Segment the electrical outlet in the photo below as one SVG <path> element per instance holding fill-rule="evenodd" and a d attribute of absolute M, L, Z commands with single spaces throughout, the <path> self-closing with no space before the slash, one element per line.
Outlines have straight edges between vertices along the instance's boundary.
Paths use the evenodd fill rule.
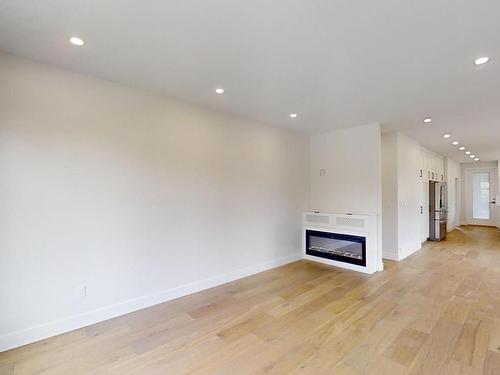
<path fill-rule="evenodd" d="M 86 298 L 87 296 L 87 286 L 81 286 L 79 289 L 79 294 L 81 298 Z"/>
<path fill-rule="evenodd" d="M 326 174 L 326 169 L 320 169 L 319 173 L 320 175 L 321 176 L 325 176 Z"/>

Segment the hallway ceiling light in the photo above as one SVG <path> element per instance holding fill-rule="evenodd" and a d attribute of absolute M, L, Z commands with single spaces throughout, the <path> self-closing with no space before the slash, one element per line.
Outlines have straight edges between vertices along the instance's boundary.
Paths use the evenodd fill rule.
<path fill-rule="evenodd" d="M 295 113 L 291 113 L 290 116 L 292 118 L 296 118 L 297 116 L 297 114 Z"/>
<path fill-rule="evenodd" d="M 472 153 L 470 151 L 466 151 L 465 153 L 466 155 L 470 155 Z"/>
<path fill-rule="evenodd" d="M 483 56 L 485 57 L 480 57 L 476 59 L 474 63 L 476 64 L 474 65 L 481 65 L 486 63 L 490 61 L 489 57 Z"/>
<path fill-rule="evenodd" d="M 422 121 L 425 123 L 427 123 L 427 124 L 432 122 L 432 118 L 426 118 Z"/>
<path fill-rule="evenodd" d="M 218 94 L 223 94 L 225 90 L 222 88 L 218 88 L 214 91 Z"/>
<path fill-rule="evenodd" d="M 446 139 L 451 137 L 451 135 L 449 134 L 444 134 L 443 137 L 444 138 Z"/>
<path fill-rule="evenodd" d="M 465 146 L 461 146 L 460 148 L 459 146 L 459 150 L 463 151 L 464 149 L 465 151 Z"/>
<path fill-rule="evenodd" d="M 469 157 L 473 159 L 474 158 L 477 156 L 473 154 L 469 156 Z"/>
<path fill-rule="evenodd" d="M 82 46 L 86 43 L 80 38 L 76 37 L 72 37 L 68 40 L 74 45 L 78 46 Z"/>
<path fill-rule="evenodd" d="M 477 161 L 481 160 L 480 159 L 476 157 L 474 160 Z"/>
<path fill-rule="evenodd" d="M 460 143 L 457 141 L 452 142 L 453 145 L 457 145 Z"/>

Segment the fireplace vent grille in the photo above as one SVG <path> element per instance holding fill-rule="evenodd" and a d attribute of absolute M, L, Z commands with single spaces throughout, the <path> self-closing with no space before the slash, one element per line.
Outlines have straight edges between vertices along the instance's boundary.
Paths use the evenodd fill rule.
<path fill-rule="evenodd" d="M 330 216 L 328 215 L 306 215 L 306 218 L 305 218 L 307 222 L 315 223 L 330 224 Z"/>
<path fill-rule="evenodd" d="M 365 226 L 365 221 L 364 219 L 348 217 L 337 217 L 336 220 L 336 225 L 353 227 L 364 228 Z"/>

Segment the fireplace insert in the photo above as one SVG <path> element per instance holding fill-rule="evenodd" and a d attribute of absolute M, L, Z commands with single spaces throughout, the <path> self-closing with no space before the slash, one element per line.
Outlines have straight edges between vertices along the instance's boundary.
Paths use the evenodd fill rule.
<path fill-rule="evenodd" d="M 315 256 L 333 260 L 362 266 L 366 266 L 366 237 L 310 230 L 306 230 L 306 255 Z"/>

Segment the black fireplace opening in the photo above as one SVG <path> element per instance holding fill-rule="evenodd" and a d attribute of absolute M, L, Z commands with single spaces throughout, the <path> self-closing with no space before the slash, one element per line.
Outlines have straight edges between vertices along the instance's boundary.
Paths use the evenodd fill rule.
<path fill-rule="evenodd" d="M 310 230 L 306 230 L 306 254 L 309 255 L 362 266 L 366 266 L 366 239 L 365 237 L 342 234 Z"/>

